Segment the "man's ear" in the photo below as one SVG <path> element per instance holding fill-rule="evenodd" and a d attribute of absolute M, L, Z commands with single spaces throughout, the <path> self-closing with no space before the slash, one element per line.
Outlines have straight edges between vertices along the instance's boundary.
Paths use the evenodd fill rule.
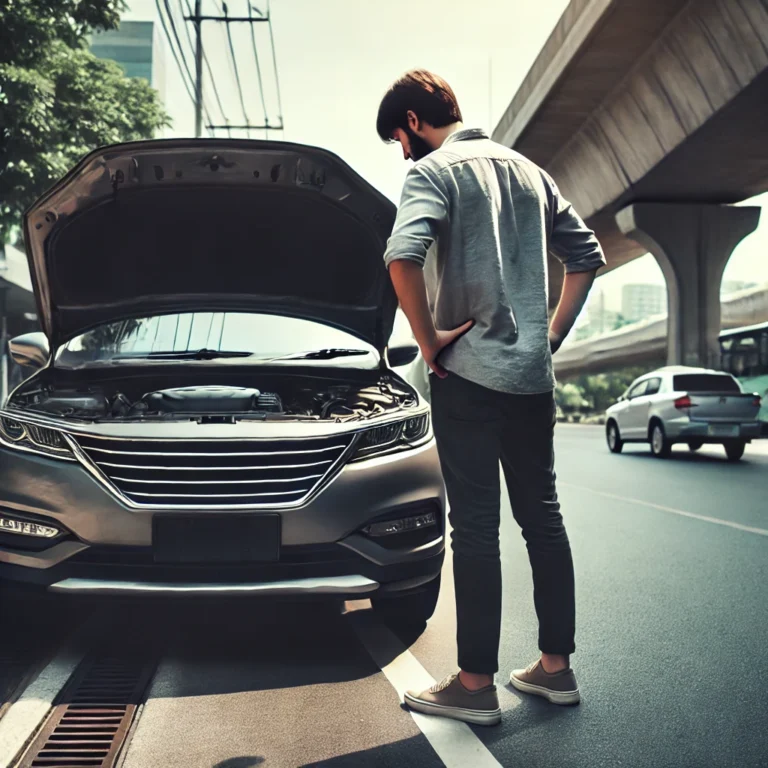
<path fill-rule="evenodd" d="M 415 132 L 420 129 L 420 121 L 417 115 L 412 110 L 408 110 L 407 115 L 408 125 L 411 130 Z"/>

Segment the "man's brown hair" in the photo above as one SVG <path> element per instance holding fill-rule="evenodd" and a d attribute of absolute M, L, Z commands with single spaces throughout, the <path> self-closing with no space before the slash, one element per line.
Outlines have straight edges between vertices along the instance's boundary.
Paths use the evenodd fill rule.
<path fill-rule="evenodd" d="M 389 88 L 380 105 L 377 118 L 377 132 L 383 141 L 390 142 L 396 128 L 408 129 L 407 111 L 413 111 L 419 119 L 437 129 L 464 120 L 455 95 L 449 84 L 442 78 L 426 70 L 415 69 L 406 73 Z"/>

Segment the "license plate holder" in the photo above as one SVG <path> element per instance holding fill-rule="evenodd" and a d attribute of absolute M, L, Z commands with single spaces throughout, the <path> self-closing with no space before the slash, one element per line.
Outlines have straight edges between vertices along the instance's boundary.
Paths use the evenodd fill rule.
<path fill-rule="evenodd" d="M 708 427 L 708 435 L 712 437 L 738 437 L 740 433 L 740 429 L 738 425 L 726 424 L 710 424 Z"/>
<path fill-rule="evenodd" d="M 165 514 L 153 516 L 153 558 L 156 563 L 177 564 L 254 563 L 273 562 L 279 560 L 280 544 L 281 518 L 279 514 L 224 514 L 176 515 Z"/>

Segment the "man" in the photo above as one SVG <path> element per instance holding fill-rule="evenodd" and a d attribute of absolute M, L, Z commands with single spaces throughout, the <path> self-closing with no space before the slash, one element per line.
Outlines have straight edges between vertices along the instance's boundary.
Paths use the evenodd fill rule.
<path fill-rule="evenodd" d="M 464 128 L 456 96 L 443 78 L 417 69 L 404 75 L 387 92 L 378 111 L 377 130 L 384 142 L 400 142 L 404 158 L 416 161 L 408 173 L 385 261 L 402 307 L 430 371 L 434 429 L 449 501 L 456 600 L 459 672 L 424 692 L 409 691 L 404 698 L 411 709 L 480 724 L 498 724 L 501 715 L 493 676 L 498 670 L 501 609 L 501 574 L 499 544 L 500 460 L 515 518 L 522 530 L 532 567 L 541 659 L 511 675 L 511 685 L 559 704 L 578 703 L 581 695 L 568 659 L 575 650 L 574 565 L 555 490 L 553 443 L 555 412 L 552 356 L 571 329 L 586 300 L 598 268 L 606 263 L 598 242 L 545 172 L 521 155 L 490 140 L 482 130 Z M 559 305 L 549 325 L 547 262 L 548 250 L 564 264 L 566 273 Z"/>

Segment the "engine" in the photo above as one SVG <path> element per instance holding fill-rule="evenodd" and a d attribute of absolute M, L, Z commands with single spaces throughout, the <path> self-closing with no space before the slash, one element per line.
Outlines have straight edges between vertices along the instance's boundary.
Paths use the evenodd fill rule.
<path fill-rule="evenodd" d="M 415 394 L 389 377 L 370 385 L 346 384 L 330 384 L 298 379 L 284 381 L 279 393 L 245 386 L 203 385 L 155 389 L 132 396 L 122 389 L 110 391 L 105 386 L 93 386 L 82 389 L 64 389 L 53 387 L 43 387 L 15 396 L 14 405 L 51 416 L 91 421 L 178 420 L 236 420 L 249 419 L 272 420 L 326 420 L 341 421 L 370 418 L 390 410 L 415 405 L 417 401 Z"/>

